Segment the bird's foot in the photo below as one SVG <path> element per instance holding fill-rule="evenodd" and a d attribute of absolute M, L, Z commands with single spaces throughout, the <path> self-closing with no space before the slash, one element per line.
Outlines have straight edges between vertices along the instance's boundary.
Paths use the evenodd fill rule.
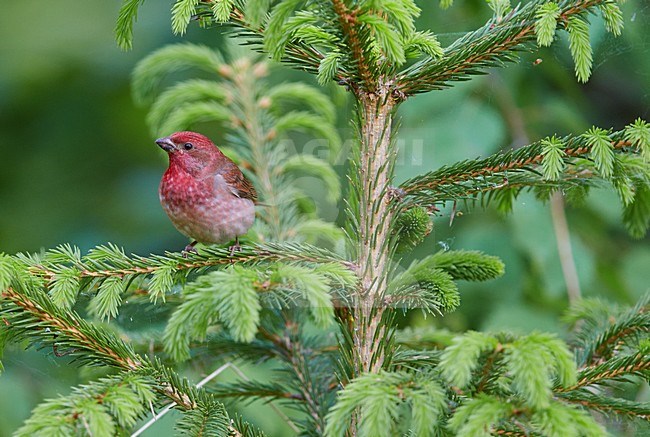
<path fill-rule="evenodd" d="M 235 255 L 233 254 L 242 250 L 241 245 L 238 243 L 235 244 L 229 247 L 231 257 Z"/>
<path fill-rule="evenodd" d="M 230 253 L 230 257 L 234 256 L 234 253 L 242 250 L 241 246 L 239 243 L 239 241 L 237 237 L 235 240 L 235 244 L 229 247 Z"/>
<path fill-rule="evenodd" d="M 194 247 L 197 243 L 197 241 L 194 241 L 186 246 L 183 250 L 182 252 L 182 256 L 185 258 L 187 258 L 190 253 L 198 253 L 197 249 Z"/>

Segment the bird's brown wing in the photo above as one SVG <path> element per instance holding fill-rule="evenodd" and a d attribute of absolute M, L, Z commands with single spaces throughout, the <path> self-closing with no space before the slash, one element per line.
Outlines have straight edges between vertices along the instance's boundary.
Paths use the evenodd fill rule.
<path fill-rule="evenodd" d="M 238 167 L 232 161 L 228 160 L 223 165 L 219 172 L 219 173 L 223 178 L 231 192 L 238 197 L 249 199 L 256 203 L 257 200 L 257 194 L 255 189 L 251 182 L 246 178 Z"/>

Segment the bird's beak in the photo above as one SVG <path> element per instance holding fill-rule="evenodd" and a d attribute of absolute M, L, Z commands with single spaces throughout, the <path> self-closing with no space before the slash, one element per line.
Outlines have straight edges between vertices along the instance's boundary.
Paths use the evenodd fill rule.
<path fill-rule="evenodd" d="M 168 137 L 163 137 L 165 138 L 160 138 L 155 141 L 157 145 L 158 145 L 164 150 L 167 152 L 172 152 L 176 151 L 176 147 L 173 141 Z"/>

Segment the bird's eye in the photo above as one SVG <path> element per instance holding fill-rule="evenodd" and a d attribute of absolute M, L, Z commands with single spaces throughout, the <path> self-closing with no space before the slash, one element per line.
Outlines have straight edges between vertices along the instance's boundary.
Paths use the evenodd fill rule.
<path fill-rule="evenodd" d="M 193 148 L 193 144 L 188 142 L 189 143 L 185 143 L 183 146 L 185 150 L 191 150 Z"/>

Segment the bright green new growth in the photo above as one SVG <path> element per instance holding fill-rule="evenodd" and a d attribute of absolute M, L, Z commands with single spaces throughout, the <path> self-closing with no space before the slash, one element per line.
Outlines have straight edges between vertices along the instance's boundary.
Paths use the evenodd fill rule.
<path fill-rule="evenodd" d="M 552 388 L 556 376 L 560 386 L 568 386 L 576 382 L 576 369 L 570 353 L 563 342 L 548 334 L 535 333 L 516 340 L 512 343 L 504 346 L 505 350 L 504 364 L 513 376 L 512 381 L 513 390 L 524 399 L 524 403 L 528 404 L 533 408 L 540 409 L 547 408 L 552 398 Z"/>
<path fill-rule="evenodd" d="M 216 0 L 212 2 L 211 7 L 214 17 L 217 22 L 227 22 L 230 18 L 230 14 L 234 5 L 234 0 Z"/>
<path fill-rule="evenodd" d="M 138 10 L 145 0 L 124 0 L 117 19 L 115 30 L 117 44 L 124 49 L 131 49 L 133 40 L 133 30 L 134 24 L 137 19 Z"/>
<path fill-rule="evenodd" d="M 191 18 L 195 11 L 196 6 L 199 4 L 200 0 L 176 0 L 176 1 L 172 8 L 172 28 L 174 33 L 182 35 L 184 34 Z"/>
<path fill-rule="evenodd" d="M 549 180 L 559 180 L 561 174 L 565 167 L 564 157 L 567 155 L 563 149 L 563 143 L 553 135 L 553 137 L 545 139 L 541 141 L 542 147 L 542 153 L 543 157 L 542 162 L 542 166 L 544 177 Z"/>
<path fill-rule="evenodd" d="M 440 7 L 443 9 L 447 9 L 453 5 L 453 0 L 440 0 Z"/>
<path fill-rule="evenodd" d="M 615 0 L 610 0 L 605 2 L 600 5 L 600 10 L 604 19 L 607 31 L 611 33 L 616 36 L 620 35 L 624 27 L 623 22 L 623 14 Z"/>
<path fill-rule="evenodd" d="M 486 0 L 488 5 L 494 12 L 497 21 L 501 21 L 506 14 L 511 11 L 511 7 L 510 0 Z"/>
<path fill-rule="evenodd" d="M 68 267 L 60 270 L 53 278 L 50 293 L 51 298 L 54 304 L 62 308 L 68 309 L 72 307 L 77 297 L 77 292 L 79 288 L 80 276 L 80 272 L 74 267 Z"/>
<path fill-rule="evenodd" d="M 164 343 L 167 351 L 175 359 L 179 361 L 189 358 L 189 343 L 193 340 L 203 341 L 209 328 L 218 322 L 222 323 L 236 341 L 250 342 L 255 336 L 259 322 L 259 313 L 261 308 L 254 285 L 258 280 L 258 272 L 235 266 L 231 270 L 221 271 L 215 271 L 202 276 L 196 281 L 187 285 L 184 289 L 184 301 L 173 313 L 166 328 L 164 336 Z"/>
<path fill-rule="evenodd" d="M 224 436 L 229 435 L 232 428 L 232 424 L 222 418 L 227 417 L 226 409 L 220 402 L 212 401 L 198 403 L 196 408 L 189 410 L 176 425 L 176 430 L 184 435 L 199 436 Z M 237 428 L 242 430 L 241 435 L 253 437 L 257 434 L 252 430 L 248 424 L 242 424 L 240 420 Z"/>
<path fill-rule="evenodd" d="M 592 128 L 583 135 L 588 140 L 588 144 L 591 149 L 590 157 L 594 162 L 597 169 L 604 178 L 608 178 L 612 176 L 614 169 L 615 156 L 611 140 L 608 134 L 604 129 L 598 128 Z"/>
<path fill-rule="evenodd" d="M 481 281 L 497 278 L 504 273 L 504 264 L 497 258 L 474 251 L 443 251 L 427 257 L 419 261 L 415 261 L 403 272 L 395 276 L 390 283 L 387 291 L 388 302 L 397 307 L 411 307 L 420 308 L 429 313 L 441 315 L 456 309 L 460 303 L 460 297 L 456 280 Z"/>
<path fill-rule="evenodd" d="M 103 378 L 89 384 L 74 388 L 72 394 L 45 401 L 34 410 L 32 415 L 16 433 L 15 436 L 26 437 L 36 435 L 74 435 L 88 433 L 94 435 L 114 435 L 119 428 L 129 428 L 134 426 L 139 419 L 145 416 L 148 411 L 148 404 L 156 399 L 152 387 L 152 382 L 147 376 L 124 372 L 117 375 Z"/>
<path fill-rule="evenodd" d="M 122 279 L 118 277 L 111 277 L 103 281 L 99 287 L 96 297 L 91 302 L 89 306 L 90 313 L 102 319 L 106 319 L 115 318 L 118 313 L 118 309 L 122 302 L 122 295 L 125 290 L 125 285 Z"/>
<path fill-rule="evenodd" d="M 551 430 L 558 430 L 562 420 L 568 420 L 563 427 L 571 435 L 604 435 L 604 431 L 592 418 L 580 411 L 565 406 L 555 401 L 553 389 L 568 387 L 577 383 L 576 367 L 571 354 L 564 343 L 552 335 L 536 333 L 514 339 L 503 336 L 493 336 L 476 332 L 471 332 L 458 339 L 442 353 L 439 367 L 443 376 L 454 386 L 467 393 L 479 393 L 473 399 L 458 409 L 449 423 L 450 429 L 458 433 L 488 435 L 486 425 L 495 426 L 498 422 L 518 413 L 513 410 L 525 408 L 530 419 L 530 428 L 535 432 L 547 433 Z M 502 401 L 503 395 L 511 400 L 511 406 Z M 556 435 L 552 433 L 542 435 Z"/>
<path fill-rule="evenodd" d="M 650 161 L 650 124 L 639 118 L 625 128 L 625 139 L 633 144 L 637 144 L 637 151 L 639 151 L 645 161 Z"/>
<path fill-rule="evenodd" d="M 576 76 L 580 82 L 587 82 L 591 74 L 592 63 L 593 61 L 591 44 L 590 44 L 588 23 L 579 17 L 571 17 L 567 24 L 567 30 L 569 34 L 570 50 L 575 63 Z"/>
<path fill-rule="evenodd" d="M 560 9 L 557 3 L 549 2 L 539 6 L 536 12 L 536 16 L 537 20 L 535 24 L 535 31 L 537 39 L 537 44 L 540 46 L 550 46 L 553 42 L 558 19 L 560 15 Z"/>
<path fill-rule="evenodd" d="M 379 372 L 381 373 L 362 375 L 349 384 L 340 392 L 336 404 L 330 411 L 324 435 L 332 437 L 344 436 L 355 411 L 359 409 L 359 435 L 364 437 L 395 435 L 399 425 L 411 431 L 413 435 L 420 436 L 434 435 L 437 425 L 436 420 L 446 408 L 444 388 L 435 380 L 434 375 L 420 375 L 403 372 Z M 401 417 L 402 404 L 408 404 L 411 413 L 406 417 Z M 406 428 L 403 423 L 405 419 L 410 422 Z"/>
<path fill-rule="evenodd" d="M 469 332 L 464 335 L 455 339 L 450 347 L 446 348 L 441 358 L 439 368 L 443 377 L 453 385 L 463 389 L 469 384 L 472 379 L 472 375 L 479 363 L 478 359 L 482 353 L 496 350 L 499 343 L 497 339 L 491 335 L 479 332 Z"/>
<path fill-rule="evenodd" d="M 463 435 L 481 437 L 489 437 L 491 434 L 488 430 L 496 428 L 499 422 L 505 419 L 512 414 L 513 407 L 507 403 L 498 398 L 481 394 L 458 408 L 456 413 L 448 423 L 448 428 L 456 435 Z"/>

